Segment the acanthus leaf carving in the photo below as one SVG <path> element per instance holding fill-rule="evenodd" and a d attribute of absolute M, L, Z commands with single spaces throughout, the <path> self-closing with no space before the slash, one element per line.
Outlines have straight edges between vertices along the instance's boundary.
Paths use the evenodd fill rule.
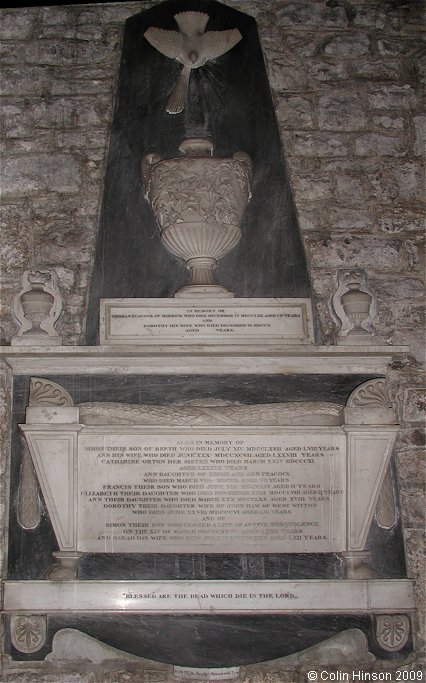
<path fill-rule="evenodd" d="M 13 615 L 11 618 L 10 630 L 12 643 L 17 650 L 26 654 L 37 652 L 42 648 L 46 640 L 46 617 L 42 615 Z"/>
<path fill-rule="evenodd" d="M 184 259 L 189 272 L 188 284 L 176 292 L 177 297 L 195 293 L 231 296 L 229 290 L 216 284 L 214 273 L 217 261 L 234 247 L 241 238 L 241 225 L 246 206 L 250 196 L 250 184 L 252 165 L 249 155 L 244 152 L 236 152 L 232 158 L 212 157 L 213 145 L 209 137 L 184 138 L 178 148 L 185 156 L 158 161 L 158 155 L 150 153 L 142 158 L 142 172 L 145 188 L 145 195 L 152 208 L 159 226 L 162 243 L 171 253 Z"/>
<path fill-rule="evenodd" d="M 251 169 L 249 162 L 240 157 L 232 159 L 191 159 L 192 168 L 187 168 L 187 164 L 183 164 L 181 159 L 166 160 L 152 165 L 153 173 L 147 187 L 147 193 L 154 212 L 162 229 L 177 223 L 191 222 L 201 219 L 223 231 L 226 225 L 239 226 L 245 206 L 249 198 L 250 177 Z M 228 188 L 233 188 L 235 192 L 230 192 Z"/>
<path fill-rule="evenodd" d="M 393 614 L 391 615 L 381 615 L 377 617 L 376 626 L 376 635 L 377 641 L 382 648 L 387 651 L 392 652 L 398 651 L 402 649 L 406 643 L 408 639 L 410 631 L 410 621 L 408 616 L 400 614 Z"/>

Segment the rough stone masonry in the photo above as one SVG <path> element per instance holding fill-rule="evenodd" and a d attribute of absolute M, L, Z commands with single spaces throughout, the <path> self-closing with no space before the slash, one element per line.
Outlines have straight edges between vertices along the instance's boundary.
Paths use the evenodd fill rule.
<path fill-rule="evenodd" d="M 422 210 L 424 131 L 425 127 L 422 97 L 422 3 L 413 0 L 225 0 L 231 6 L 253 15 L 257 20 L 306 249 L 324 343 L 333 343 L 335 332 L 329 305 L 339 267 L 363 266 L 381 306 L 376 331 L 390 343 L 411 345 L 411 353 L 390 371 L 393 401 L 402 425 L 396 456 L 409 576 L 416 579 L 420 627 L 424 621 L 424 568 L 422 556 L 424 522 L 423 489 L 425 380 L 423 372 L 424 318 L 424 227 Z M 97 226 L 124 20 L 151 5 L 151 1 L 5 9 L 1 11 L 2 164 L 1 317 L 3 344 L 15 333 L 10 304 L 25 269 L 38 265 L 55 268 L 66 307 L 58 329 L 66 344 L 83 344 L 85 307 Z M 4 674 L 7 683 L 46 681 L 53 683 L 114 683 L 173 680 L 169 669 L 131 669 L 137 665 L 63 665 L 56 663 L 14 665 L 6 660 Z M 307 680 L 303 664 L 252 667 L 246 674 L 245 683 L 275 683 Z M 2 507 L 7 508 L 8 435 L 10 376 L 4 367 Z M 425 650 L 422 631 L 417 639 L 417 657 Z M 407 670 L 420 668 L 419 659 L 405 663 Z M 374 665 L 374 671 L 386 670 L 389 664 Z"/>

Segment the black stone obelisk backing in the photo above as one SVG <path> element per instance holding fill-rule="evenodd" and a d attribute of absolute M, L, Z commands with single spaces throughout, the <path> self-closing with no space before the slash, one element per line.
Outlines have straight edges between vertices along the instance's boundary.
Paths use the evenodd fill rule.
<path fill-rule="evenodd" d="M 178 145 L 187 136 L 210 135 L 214 144 L 214 156 L 229 156 L 239 149 L 248 152 L 254 163 L 251 199 L 243 223 L 243 234 L 240 244 L 220 261 L 217 270 L 218 281 L 240 297 L 310 297 L 310 285 L 304 250 L 298 227 L 276 119 L 255 21 L 249 16 L 211 0 L 169 0 L 126 20 L 122 57 L 106 175 L 103 202 L 90 295 L 87 324 L 87 344 L 96 344 L 98 335 L 99 299 L 106 297 L 171 297 L 186 280 L 186 269 L 183 262 L 167 252 L 160 242 L 158 226 L 144 194 L 140 168 L 143 155 L 154 150 L 166 158 L 178 156 Z M 178 61 L 165 57 L 147 42 L 143 32 L 151 26 L 177 31 L 174 14 L 189 10 L 206 12 L 210 17 L 206 30 L 239 29 L 243 38 L 231 51 L 191 72 L 187 107 L 182 113 L 173 115 L 166 113 L 166 104 L 182 66 Z"/>

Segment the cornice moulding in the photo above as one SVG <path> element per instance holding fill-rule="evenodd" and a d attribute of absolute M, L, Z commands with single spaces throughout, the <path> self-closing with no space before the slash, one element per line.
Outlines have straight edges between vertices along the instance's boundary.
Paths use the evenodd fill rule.
<path fill-rule="evenodd" d="M 410 350 L 408 346 L 343 346 L 290 346 L 243 344 L 225 346 L 205 345 L 189 349 L 184 346 L 161 346 L 149 344 L 134 346 L 92 346 L 32 347 L 0 347 L 0 355 L 16 375 L 37 374 L 144 374 L 149 375 L 188 374 L 347 374 L 351 375 L 363 373 L 378 375 L 385 374 L 390 363 L 407 355 Z"/>

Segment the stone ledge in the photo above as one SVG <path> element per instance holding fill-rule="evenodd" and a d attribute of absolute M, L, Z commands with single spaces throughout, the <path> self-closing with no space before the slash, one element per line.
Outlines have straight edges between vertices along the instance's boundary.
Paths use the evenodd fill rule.
<path fill-rule="evenodd" d="M 223 346 L 203 344 L 189 349 L 187 346 L 142 344 L 135 346 L 73 346 L 51 347 L 0 347 L 0 355 L 16 375 L 37 374 L 120 374 L 127 375 L 210 374 L 214 375 L 229 374 L 338 374 L 355 375 L 364 373 L 376 376 L 387 373 L 387 367 L 392 361 L 409 353 L 409 346 L 316 346 L 308 345 L 292 346 L 257 344 Z"/>
<path fill-rule="evenodd" d="M 415 607 L 412 582 L 407 579 L 360 580 L 293 580 L 270 580 L 252 581 L 246 580 L 148 581 L 5 581 L 4 613 L 58 613 L 71 611 L 75 613 L 101 612 L 155 614 L 214 614 L 321 613 L 346 614 L 408 612 L 413 611 Z"/>

